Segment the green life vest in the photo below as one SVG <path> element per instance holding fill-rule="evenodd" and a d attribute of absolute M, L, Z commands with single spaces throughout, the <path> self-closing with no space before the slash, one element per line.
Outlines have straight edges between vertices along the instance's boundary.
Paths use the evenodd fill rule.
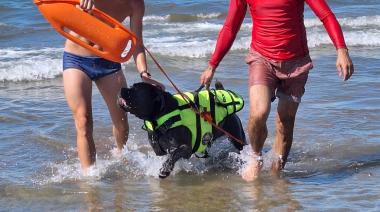
<path fill-rule="evenodd" d="M 206 134 L 210 135 L 214 130 L 211 124 L 206 121 L 193 111 L 188 102 L 179 94 L 172 95 L 177 101 L 178 105 L 177 108 L 170 112 L 161 116 L 152 122 L 146 120 L 144 121 L 145 129 L 151 132 L 163 133 L 169 129 L 181 126 L 185 126 L 191 131 L 192 137 L 192 147 L 193 153 L 204 153 L 208 143 L 203 142 L 203 139 Z M 213 90 L 203 90 L 197 93 L 185 92 L 184 94 L 196 105 L 200 112 L 210 112 L 213 122 L 219 125 L 227 116 L 235 113 L 241 110 L 244 105 L 244 101 L 242 97 L 234 92 L 229 90 Z"/>

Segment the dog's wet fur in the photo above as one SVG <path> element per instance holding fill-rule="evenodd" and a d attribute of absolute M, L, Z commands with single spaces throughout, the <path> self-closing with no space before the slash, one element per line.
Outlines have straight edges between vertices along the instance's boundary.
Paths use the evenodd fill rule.
<path fill-rule="evenodd" d="M 153 121 L 163 115 L 175 110 L 178 106 L 177 100 L 168 92 L 164 91 L 158 87 L 151 84 L 141 82 L 135 84 L 129 88 L 122 88 L 119 95 L 118 104 L 124 110 L 133 114 L 137 117 L 144 120 Z M 192 156 L 192 135 L 189 129 L 183 125 L 170 129 L 158 137 L 148 132 L 149 141 L 157 155 L 168 155 L 167 159 L 163 164 L 160 170 L 159 177 L 162 178 L 169 176 L 174 167 L 175 163 L 181 158 L 188 159 Z M 235 114 L 226 117 L 219 125 L 222 128 L 246 144 L 244 131 L 239 117 Z M 238 151 L 242 150 L 243 145 L 229 138 Z M 213 140 L 224 135 L 220 130 L 214 130 Z M 222 84 L 218 80 L 215 84 L 215 89 L 224 89 Z"/>

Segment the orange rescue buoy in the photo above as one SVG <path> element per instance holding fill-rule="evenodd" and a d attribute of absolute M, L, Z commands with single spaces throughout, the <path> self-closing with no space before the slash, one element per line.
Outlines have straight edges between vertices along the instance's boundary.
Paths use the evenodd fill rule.
<path fill-rule="evenodd" d="M 124 62 L 130 59 L 136 47 L 137 37 L 119 22 L 103 12 L 97 9 L 93 9 L 91 14 L 87 13 L 75 7 L 79 4 L 79 0 L 34 0 L 34 3 L 38 6 L 39 10 L 57 32 L 79 45 L 87 49 L 100 57 L 117 62 Z M 77 37 L 74 36 L 68 32 L 72 31 L 91 42 L 91 43 L 86 42 Z"/>

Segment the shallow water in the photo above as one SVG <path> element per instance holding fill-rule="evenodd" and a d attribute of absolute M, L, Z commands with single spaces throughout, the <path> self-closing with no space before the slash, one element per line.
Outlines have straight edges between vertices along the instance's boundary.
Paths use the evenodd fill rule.
<path fill-rule="evenodd" d="M 297 115 L 293 145 L 287 165 L 280 177 L 272 176 L 268 171 L 272 156 L 271 147 L 274 137 L 274 103 L 268 123 L 269 136 L 265 146 L 265 165 L 263 174 L 255 183 L 246 183 L 241 178 L 240 173 L 250 155 L 250 146 L 246 147 L 240 155 L 223 151 L 231 147 L 225 139 L 221 139 L 213 148 L 213 157 L 206 159 L 193 158 L 179 162 L 171 176 L 164 180 L 158 180 L 157 173 L 165 158 L 155 156 L 148 143 L 146 133 L 141 129 L 142 121 L 130 116 L 131 133 L 126 150 L 120 156 L 114 153 L 115 144 L 111 132 L 111 122 L 105 105 L 97 89 L 93 89 L 94 136 L 97 148 L 97 163 L 86 176 L 81 174 L 76 151 L 75 130 L 71 114 L 64 99 L 61 74 L 62 39 L 52 31 L 29 1 L 6 3 L 0 0 L 0 200 L 1 210 L 32 211 L 60 210 L 71 211 L 85 210 L 192 211 L 214 211 L 219 210 L 240 211 L 292 211 L 296 210 L 317 211 L 380 211 L 380 205 L 380 45 L 380 14 L 376 9 L 380 2 L 372 0 L 359 3 L 352 1 L 329 1 L 342 24 L 356 71 L 352 79 L 345 83 L 338 78 L 335 68 L 335 52 L 322 26 L 316 18 L 307 10 L 305 23 L 307 27 L 314 68 L 310 74 L 304 98 Z M 147 12 L 145 20 L 145 41 L 172 78 L 184 90 L 195 90 L 198 86 L 199 73 L 205 66 L 224 18 L 227 2 L 200 1 L 147 1 Z M 241 94 L 247 102 L 247 68 L 244 59 L 249 41 L 249 18 L 247 18 L 231 51 L 222 62 L 215 77 L 228 88 Z M 122 65 L 129 84 L 139 81 L 131 62 Z M 169 91 L 174 91 L 149 59 L 149 66 L 154 76 L 165 84 Z M 245 127 L 249 108 L 245 107 L 239 114 Z M 188 29 L 196 33 L 189 33 Z"/>

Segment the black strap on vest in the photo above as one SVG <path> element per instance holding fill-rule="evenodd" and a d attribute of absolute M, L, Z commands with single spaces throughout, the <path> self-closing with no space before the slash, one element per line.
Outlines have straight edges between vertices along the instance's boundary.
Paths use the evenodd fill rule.
<path fill-rule="evenodd" d="M 212 121 L 216 124 L 218 123 L 216 123 L 215 114 L 215 97 L 213 93 L 214 92 L 212 92 L 208 90 L 210 102 L 210 112 L 212 117 Z M 212 127 L 212 134 L 215 135 L 215 129 L 216 128 Z"/>
<path fill-rule="evenodd" d="M 192 150 L 193 153 L 197 151 L 200 145 L 201 139 L 201 129 L 200 116 L 197 112 L 196 115 L 196 138 L 194 146 Z M 199 97 L 197 92 L 194 92 L 194 102 L 197 107 L 199 107 Z"/>
<path fill-rule="evenodd" d="M 169 119 L 164 122 L 161 126 L 156 129 L 156 130 L 162 134 L 165 134 L 171 127 L 174 123 L 181 120 L 181 116 L 180 115 L 176 115 L 169 118 Z"/>
<path fill-rule="evenodd" d="M 185 105 L 178 106 L 177 109 L 181 110 L 190 109 L 190 107 L 191 109 L 190 104 L 183 104 Z"/>
<path fill-rule="evenodd" d="M 219 102 L 214 103 L 218 106 L 220 106 L 226 108 L 228 111 L 228 108 L 227 107 L 231 105 L 235 106 L 234 107 L 234 112 L 236 112 L 236 105 L 240 104 L 240 102 L 236 101 L 231 102 L 227 103 L 222 103 L 218 101 Z"/>

